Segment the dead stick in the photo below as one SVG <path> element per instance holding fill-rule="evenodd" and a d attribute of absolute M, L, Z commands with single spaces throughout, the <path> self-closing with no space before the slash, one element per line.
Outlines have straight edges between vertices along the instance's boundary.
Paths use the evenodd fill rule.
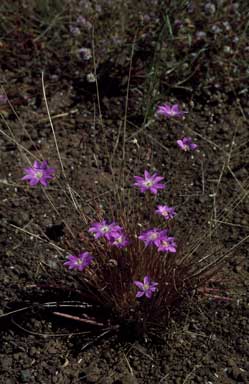
<path fill-rule="evenodd" d="M 93 320 L 85 319 L 81 318 L 77 316 L 74 316 L 67 314 L 59 312 L 51 312 L 55 315 L 70 319 L 78 321 L 85 323 L 94 325 L 103 327 L 105 325 L 102 323 L 100 323 Z"/>

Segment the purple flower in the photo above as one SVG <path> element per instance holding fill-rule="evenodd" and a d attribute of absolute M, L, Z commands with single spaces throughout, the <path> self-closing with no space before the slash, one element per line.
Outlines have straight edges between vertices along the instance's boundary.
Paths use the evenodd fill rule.
<path fill-rule="evenodd" d="M 74 36 L 79 36 L 81 33 L 80 29 L 76 26 L 70 25 L 69 27 L 70 33 Z"/>
<path fill-rule="evenodd" d="M 158 248 L 158 251 L 174 253 L 176 253 L 176 246 L 175 239 L 174 237 L 170 237 L 166 236 L 160 240 L 157 244 Z"/>
<path fill-rule="evenodd" d="M 86 18 L 80 15 L 80 17 L 79 15 L 76 21 L 77 25 L 81 26 L 88 30 L 90 30 L 92 28 L 92 24 L 88 21 L 87 20 Z"/>
<path fill-rule="evenodd" d="M 173 117 L 181 117 L 188 112 L 185 111 L 181 111 L 178 104 L 174 104 L 172 107 L 171 105 L 166 103 L 158 107 L 157 112 L 158 113 L 156 114 L 163 115 L 170 118 Z"/>
<path fill-rule="evenodd" d="M 174 27 L 177 28 L 181 28 L 183 26 L 183 22 L 181 20 L 177 19 L 176 19 L 174 23 Z"/>
<path fill-rule="evenodd" d="M 92 57 L 91 49 L 83 47 L 81 48 L 80 48 L 78 52 L 79 52 L 79 55 L 81 59 L 87 61 L 91 59 Z"/>
<path fill-rule="evenodd" d="M 138 176 L 134 176 L 136 183 L 132 184 L 135 186 L 137 186 L 139 187 L 141 192 L 143 193 L 147 191 L 148 189 L 151 193 L 156 194 L 157 194 L 158 190 L 166 188 L 165 187 L 165 185 L 159 182 L 162 181 L 164 178 L 165 177 L 157 176 L 157 173 L 150 175 L 148 171 L 145 170 L 144 173 L 144 177 Z"/>
<path fill-rule="evenodd" d="M 0 105 L 5 104 L 7 103 L 8 99 L 6 95 L 2 94 L 0 94 Z"/>
<path fill-rule="evenodd" d="M 139 239 L 143 241 L 144 241 L 146 246 L 151 245 L 153 244 L 157 246 L 163 238 L 164 239 L 166 235 L 167 237 L 167 230 L 161 230 L 157 228 L 152 228 L 152 229 L 145 231 L 144 232 L 140 234 Z"/>
<path fill-rule="evenodd" d="M 95 238 L 97 239 L 103 237 L 104 237 L 108 240 L 111 240 L 112 235 L 116 233 L 121 231 L 122 229 L 118 224 L 117 226 L 115 222 L 108 224 L 106 220 L 102 220 L 104 221 L 94 223 L 89 229 L 90 234 L 91 233 L 94 233 Z"/>
<path fill-rule="evenodd" d="M 152 297 L 153 291 L 154 293 L 157 289 L 158 282 L 152 282 L 149 276 L 145 276 L 143 282 L 137 281 L 132 282 L 138 287 L 140 291 L 137 292 L 136 297 L 139 298 L 145 295 L 146 297 L 150 299 Z"/>
<path fill-rule="evenodd" d="M 166 205 L 158 205 L 157 208 L 156 213 L 162 216 L 167 220 L 169 220 L 173 218 L 176 214 L 175 209 L 174 207 L 170 207 Z"/>
<path fill-rule="evenodd" d="M 177 143 L 180 148 L 184 151 L 193 151 L 198 147 L 197 144 L 196 144 L 192 142 L 192 138 L 190 137 L 185 137 L 180 140 L 177 140 Z"/>
<path fill-rule="evenodd" d="M 64 264 L 66 267 L 67 265 L 69 269 L 75 269 L 81 271 L 83 271 L 86 267 L 90 265 L 94 258 L 93 257 L 90 253 L 86 252 L 82 253 L 80 253 L 79 256 L 70 255 L 66 258 L 69 260 L 65 262 Z"/>
<path fill-rule="evenodd" d="M 110 243 L 118 248 L 122 248 L 126 247 L 129 243 L 129 241 L 126 235 L 126 234 L 121 231 L 117 232 L 112 232 L 110 235 Z"/>
<path fill-rule="evenodd" d="M 33 167 L 23 169 L 26 174 L 22 179 L 23 180 L 28 180 L 30 184 L 30 186 L 34 186 L 40 183 L 44 186 L 48 187 L 48 183 L 47 180 L 51 179 L 54 177 L 53 173 L 55 172 L 55 168 L 49 168 L 48 165 L 48 161 L 44 160 L 46 161 L 41 162 L 37 161 L 34 162 Z"/>

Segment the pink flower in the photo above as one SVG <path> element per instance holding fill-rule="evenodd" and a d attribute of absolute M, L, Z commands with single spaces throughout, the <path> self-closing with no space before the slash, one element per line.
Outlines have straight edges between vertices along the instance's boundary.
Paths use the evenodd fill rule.
<path fill-rule="evenodd" d="M 8 99 L 6 95 L 2 94 L 0 94 L 0 105 L 5 104 L 7 103 Z"/>
<path fill-rule="evenodd" d="M 79 36 L 81 33 L 80 29 L 76 26 L 70 25 L 69 27 L 70 33 L 74 36 Z"/>
<path fill-rule="evenodd" d="M 164 239 L 167 234 L 167 230 L 161 230 L 157 228 L 153 228 L 151 229 L 150 229 L 141 233 L 139 237 L 140 240 L 144 241 L 144 242 L 146 246 L 150 245 L 154 245 L 153 244 L 157 246 L 160 242 L 160 241 Z"/>
<path fill-rule="evenodd" d="M 139 298 L 145 295 L 146 297 L 150 299 L 155 291 L 157 290 L 157 287 L 158 283 L 156 282 L 152 282 L 149 276 L 145 276 L 143 282 L 137 281 L 132 282 L 138 287 L 140 291 L 137 292 L 136 297 Z"/>
<path fill-rule="evenodd" d="M 96 239 L 103 237 L 104 237 L 108 240 L 111 240 L 111 236 L 115 233 L 116 233 L 122 230 L 122 228 L 114 222 L 108 224 L 106 220 L 102 220 L 104 221 L 94 223 L 89 229 L 88 231 L 91 233 L 93 233 Z"/>
<path fill-rule="evenodd" d="M 161 240 L 157 245 L 158 245 L 158 251 L 174 253 L 176 253 L 176 247 L 175 238 L 173 237 L 169 237 L 167 236 Z"/>
<path fill-rule="evenodd" d="M 132 185 L 139 187 L 141 192 L 143 193 L 147 191 L 148 189 L 151 193 L 156 194 L 157 194 L 158 190 L 166 188 L 165 187 L 165 185 L 159 182 L 162 181 L 164 178 L 165 177 L 157 176 L 157 173 L 150 175 L 148 171 L 145 170 L 144 173 L 144 177 L 138 176 L 134 176 L 135 181 L 137 182 Z"/>
<path fill-rule="evenodd" d="M 34 162 L 33 167 L 23 169 L 26 174 L 21 180 L 25 180 L 29 181 L 30 186 L 34 186 L 40 183 L 47 188 L 48 184 L 47 180 L 52 179 L 54 176 L 55 169 L 53 168 L 49 168 L 48 165 L 48 161 L 44 160 L 46 161 L 41 162 L 37 161 Z"/>
<path fill-rule="evenodd" d="M 174 117 L 181 117 L 188 112 L 184 111 L 181 111 L 178 104 L 174 104 L 172 107 L 171 105 L 166 103 L 158 107 L 157 112 L 157 114 L 162 115 L 163 115 L 169 118 Z"/>
<path fill-rule="evenodd" d="M 79 52 L 79 55 L 81 59 L 87 61 L 91 59 L 92 58 L 92 54 L 91 49 L 83 47 L 81 48 L 80 48 L 78 52 Z"/>
<path fill-rule="evenodd" d="M 90 265 L 94 258 L 93 257 L 90 253 L 86 252 L 82 253 L 80 253 L 79 256 L 70 255 L 66 258 L 69 260 L 65 262 L 64 264 L 66 267 L 67 265 L 69 269 L 75 269 L 81 271 L 83 271 L 86 267 Z"/>
<path fill-rule="evenodd" d="M 90 30 L 92 28 L 92 24 L 88 21 L 87 22 L 86 18 L 80 15 L 80 17 L 79 15 L 76 21 L 77 25 L 78 25 L 85 28 L 85 29 Z"/>
<path fill-rule="evenodd" d="M 180 148 L 184 151 L 186 152 L 189 151 L 194 151 L 198 147 L 197 144 L 193 143 L 192 138 L 190 137 L 185 137 L 180 140 L 177 140 L 177 143 Z"/>
<path fill-rule="evenodd" d="M 117 231 L 119 232 L 112 232 L 110 235 L 110 241 L 111 245 L 116 246 L 118 248 L 122 248 L 126 247 L 129 243 L 129 241 L 126 235 L 126 234 L 121 231 Z"/>
<path fill-rule="evenodd" d="M 176 214 L 175 209 L 174 207 L 170 207 L 166 205 L 158 205 L 157 208 L 156 213 L 162 216 L 167 220 L 169 220 L 173 218 Z"/>

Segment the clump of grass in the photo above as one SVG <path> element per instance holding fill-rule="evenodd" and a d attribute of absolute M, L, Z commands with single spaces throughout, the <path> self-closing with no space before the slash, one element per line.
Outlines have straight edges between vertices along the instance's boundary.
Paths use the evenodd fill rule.
<path fill-rule="evenodd" d="M 114 179 L 114 195 L 111 200 L 106 199 L 104 207 L 96 200 L 90 216 L 79 210 L 67 180 L 53 126 L 51 120 L 51 125 L 65 182 L 65 190 L 69 191 L 74 206 L 84 223 L 84 229 L 78 224 L 72 229 L 68 227 L 67 245 L 68 251 L 65 255 L 64 267 L 70 267 L 68 273 L 74 273 L 81 282 L 82 295 L 87 297 L 88 302 L 96 303 L 108 314 L 103 324 L 133 324 L 137 334 L 145 334 L 166 323 L 174 309 L 185 299 L 202 290 L 221 268 L 223 262 L 234 248 L 226 252 L 221 248 L 217 247 L 214 240 L 215 228 L 196 238 L 191 242 L 186 239 L 186 234 L 178 228 L 174 217 L 176 212 L 173 207 L 168 207 L 160 198 L 160 194 L 167 190 L 163 177 L 145 171 L 143 176 L 134 176 L 134 181 L 121 170 L 122 176 Z M 32 167 L 24 169 L 26 174 L 23 178 L 33 186 L 41 183 L 45 188 L 54 176 L 55 168 L 50 168 L 47 162 L 35 161 Z M 169 118 L 179 118 L 184 114 L 177 105 L 171 106 L 167 104 L 158 108 L 159 113 Z M 188 152 L 195 151 L 197 147 L 190 138 L 183 138 L 178 145 L 186 157 L 185 162 L 189 161 Z M 94 318 L 95 323 L 99 324 L 98 318 Z M 176 215 L 182 215 L 179 209 Z"/>

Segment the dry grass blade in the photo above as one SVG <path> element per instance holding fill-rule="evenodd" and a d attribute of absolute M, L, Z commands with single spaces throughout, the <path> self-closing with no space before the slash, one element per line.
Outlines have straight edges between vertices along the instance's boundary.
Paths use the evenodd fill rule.
<path fill-rule="evenodd" d="M 85 332 L 80 332 L 62 333 L 45 333 L 35 332 L 28 329 L 24 327 L 19 324 L 12 318 L 11 321 L 14 325 L 22 331 L 28 334 L 41 337 L 44 338 L 50 338 L 50 337 L 54 338 L 59 337 L 69 337 L 76 336 L 91 335 L 91 332 L 83 331 Z"/>
<path fill-rule="evenodd" d="M 126 144 L 127 126 L 127 122 L 128 108 L 129 94 L 130 88 L 131 74 L 132 68 L 132 64 L 134 53 L 135 47 L 136 37 L 135 35 L 134 40 L 132 46 L 129 69 L 127 86 L 125 102 L 124 123 L 123 121 L 123 140 L 122 153 L 122 157 L 123 163 L 125 160 L 125 148 Z"/>
<path fill-rule="evenodd" d="M 249 239 L 249 235 L 248 235 L 245 237 L 233 246 L 227 251 L 224 253 L 217 259 L 213 261 L 204 267 L 193 274 L 192 277 L 195 278 L 207 272 L 212 271 L 212 268 L 215 267 L 219 266 L 222 262 L 232 254 L 234 250 L 240 246 L 242 244 L 248 239 Z"/>
<path fill-rule="evenodd" d="M 63 175 L 66 180 L 66 175 L 64 169 L 63 162 L 62 164 L 62 159 L 60 153 L 54 128 L 50 113 L 47 101 L 45 88 L 44 79 L 44 72 L 42 72 L 42 87 L 44 99 L 48 116 L 51 128 L 52 131 L 55 144 L 57 153 L 60 163 Z"/>
<path fill-rule="evenodd" d="M 17 226 L 13 224 L 9 224 L 9 226 L 10 226 L 21 232 L 22 232 L 34 238 L 36 238 L 41 241 L 46 243 L 47 244 L 51 245 L 53 247 L 58 251 L 65 255 L 66 251 L 66 250 L 61 247 L 58 246 L 52 242 L 48 239 L 47 240 L 43 238 L 39 235 L 31 232 L 23 228 Z"/>
<path fill-rule="evenodd" d="M 20 153 L 29 154 L 35 161 L 36 157 L 33 154 L 16 140 L 14 136 L 13 132 L 12 132 L 10 127 L 3 115 L 1 113 L 1 116 L 5 123 L 11 133 L 11 136 L 10 136 L 5 132 L 1 129 L 0 128 L 0 133 L 5 137 L 11 142 L 15 144 L 17 147 L 19 151 L 23 151 Z M 31 164 L 31 163 L 27 156 L 26 158 L 29 164 Z"/>

